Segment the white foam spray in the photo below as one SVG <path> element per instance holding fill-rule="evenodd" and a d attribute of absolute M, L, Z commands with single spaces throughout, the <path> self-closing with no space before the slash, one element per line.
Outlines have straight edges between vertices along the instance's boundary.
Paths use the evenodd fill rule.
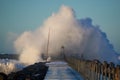
<path fill-rule="evenodd" d="M 23 67 L 24 69 L 24 65 L 18 61 L 14 60 L 6 59 L 0 59 L 0 72 L 5 72 L 3 73 L 8 74 L 12 72 L 15 72 L 22 69 Z"/>
<path fill-rule="evenodd" d="M 73 54 L 79 56 L 84 55 L 82 56 L 86 59 L 98 59 L 101 61 L 105 61 L 117 63 L 119 62 L 118 57 L 112 46 L 107 38 L 105 33 L 100 30 L 99 27 L 93 25 L 92 23 L 92 19 L 88 18 L 82 19 L 77 19 L 75 15 L 75 13 L 73 9 L 67 6 L 62 6 L 58 12 L 56 13 L 54 13 L 43 23 L 44 24 L 34 31 L 26 31 L 20 35 L 14 43 L 15 48 L 17 53 L 20 54 L 20 58 L 19 58 L 21 62 L 29 64 L 32 64 L 39 61 L 43 61 L 41 57 L 44 52 L 44 55 L 47 51 L 46 50 L 47 45 L 49 28 L 50 28 L 50 38 L 49 51 L 49 55 L 53 56 L 57 56 L 59 55 L 61 50 L 61 46 L 64 46 L 65 48 L 65 53 L 66 55 Z"/>

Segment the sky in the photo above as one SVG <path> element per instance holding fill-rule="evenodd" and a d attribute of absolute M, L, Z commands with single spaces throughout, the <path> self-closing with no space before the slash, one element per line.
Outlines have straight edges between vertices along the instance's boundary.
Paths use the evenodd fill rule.
<path fill-rule="evenodd" d="M 64 5 L 68 6 L 74 9 L 77 18 L 79 19 L 88 17 L 92 18 L 94 26 L 95 25 L 99 25 L 101 30 L 107 34 L 108 40 L 109 38 L 111 45 L 112 43 L 114 47 L 117 52 L 120 53 L 120 31 L 119 32 L 120 28 L 120 0 L 0 0 L 0 53 L 13 53 L 15 52 L 12 52 L 13 47 L 13 44 L 10 42 L 8 41 L 14 40 L 15 37 L 25 31 L 34 30 L 42 25 L 45 20 L 53 13 L 58 11 L 61 6 Z"/>

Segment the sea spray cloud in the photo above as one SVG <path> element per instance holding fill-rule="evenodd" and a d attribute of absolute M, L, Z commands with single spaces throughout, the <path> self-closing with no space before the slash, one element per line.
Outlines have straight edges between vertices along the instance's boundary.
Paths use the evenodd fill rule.
<path fill-rule="evenodd" d="M 43 59 L 41 57 L 44 52 L 44 55 L 47 51 L 46 48 L 47 50 L 48 33 L 50 29 L 50 35 L 49 42 L 50 40 L 49 47 L 49 55 L 52 56 L 59 56 L 59 55 L 61 51 L 61 46 L 64 46 L 65 48 L 65 54 L 67 55 L 71 55 L 73 54 L 79 56 L 84 55 L 82 56 L 86 59 L 98 59 L 102 61 L 107 60 L 105 61 L 118 63 L 118 57 L 112 46 L 107 38 L 105 33 L 100 30 L 99 27 L 93 25 L 92 23 L 92 19 L 88 18 L 82 19 L 77 19 L 75 15 L 75 13 L 73 9 L 67 6 L 62 6 L 58 12 L 56 13 L 54 13 L 43 23 L 44 24 L 34 31 L 26 31 L 19 36 L 14 43 L 15 48 L 18 54 L 19 52 L 20 56 L 20 61 L 24 63 L 31 64 L 39 61 L 43 61 Z"/>
<path fill-rule="evenodd" d="M 37 35 L 36 35 L 32 32 L 25 32 L 18 38 L 16 47 L 17 47 L 16 51 L 19 52 L 20 52 L 20 56 L 19 60 L 24 63 L 29 64 L 30 64 L 40 61 L 40 49 L 39 45 L 40 45 L 38 40 L 37 42 Z"/>
<path fill-rule="evenodd" d="M 19 62 L 19 61 L 7 59 L 0 59 L 0 72 L 5 72 L 3 73 L 10 74 L 8 73 L 13 72 L 21 70 L 23 67 L 24 69 L 24 65 Z"/>

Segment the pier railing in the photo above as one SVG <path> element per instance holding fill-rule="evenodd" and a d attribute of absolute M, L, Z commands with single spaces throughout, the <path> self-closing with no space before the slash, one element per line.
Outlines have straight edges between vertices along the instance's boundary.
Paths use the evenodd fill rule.
<path fill-rule="evenodd" d="M 66 60 L 70 66 L 80 73 L 85 79 L 86 80 L 120 80 L 120 65 L 116 65 L 113 63 L 112 62 L 108 64 L 105 60 L 102 64 L 100 61 L 96 60 L 91 61 L 89 60 L 77 59 L 73 57 L 66 57 Z"/>

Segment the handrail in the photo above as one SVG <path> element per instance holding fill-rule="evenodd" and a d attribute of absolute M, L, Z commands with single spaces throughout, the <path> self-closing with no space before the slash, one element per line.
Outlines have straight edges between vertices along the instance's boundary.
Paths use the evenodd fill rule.
<path fill-rule="evenodd" d="M 115 64 L 111 62 L 111 63 L 108 64 L 105 60 L 102 64 L 101 62 L 97 60 L 92 60 L 94 61 L 90 60 L 77 59 L 73 57 L 68 56 L 65 58 L 69 65 L 81 74 L 85 79 L 86 80 L 120 80 L 120 65 L 115 66 Z"/>

